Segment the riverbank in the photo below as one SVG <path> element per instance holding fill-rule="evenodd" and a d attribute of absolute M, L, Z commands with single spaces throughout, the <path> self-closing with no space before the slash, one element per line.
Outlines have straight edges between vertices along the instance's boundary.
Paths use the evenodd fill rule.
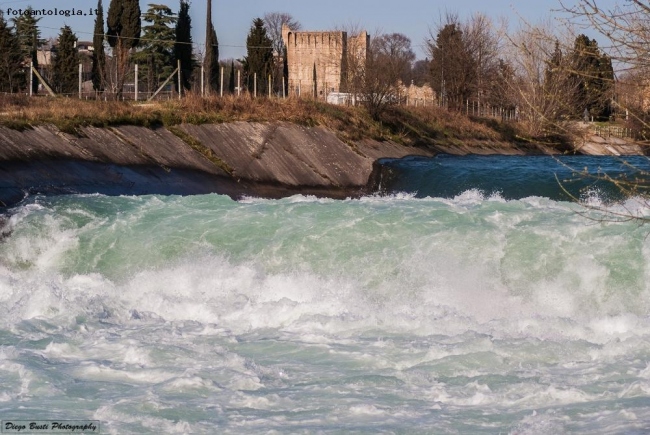
<path fill-rule="evenodd" d="M 138 126 L 82 127 L 74 134 L 65 133 L 51 125 L 42 125 L 19 131 L 0 126 L 0 200 L 7 206 L 14 204 L 28 194 L 99 193 L 112 195 L 221 193 L 236 198 L 245 196 L 281 197 L 298 193 L 340 198 L 365 194 L 375 160 L 384 157 L 399 158 L 408 155 L 431 156 L 433 152 L 388 141 L 363 140 L 351 145 L 342 141 L 330 130 L 319 127 L 307 127 L 284 122 L 274 123 L 237 122 L 233 123 L 197 125 L 182 124 L 167 128 L 161 127 L 150 128 Z"/>
<path fill-rule="evenodd" d="M 339 198 L 360 196 L 374 191 L 381 173 L 376 163 L 380 158 L 401 158 L 407 156 L 431 156 L 439 153 L 456 154 L 559 154 L 573 151 L 565 142 L 546 143 L 523 140 L 515 125 L 482 120 L 471 120 L 461 115 L 433 108 L 390 109 L 378 120 L 370 119 L 361 108 L 332 106 L 306 100 L 189 99 L 178 102 L 148 105 L 42 99 L 42 104 L 16 99 L 3 104 L 0 120 L 0 200 L 5 207 L 15 204 L 30 194 L 97 193 L 112 195 L 220 193 L 236 198 L 248 195 L 277 198 L 298 193 Z M 614 150 L 609 143 L 583 143 L 579 152 L 633 154 L 643 152 L 632 144 L 620 144 Z"/>

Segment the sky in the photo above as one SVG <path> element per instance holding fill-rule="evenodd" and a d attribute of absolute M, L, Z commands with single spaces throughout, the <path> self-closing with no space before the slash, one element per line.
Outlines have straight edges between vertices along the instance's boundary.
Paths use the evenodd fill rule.
<path fill-rule="evenodd" d="M 213 22 L 218 36 L 221 59 L 240 58 L 246 55 L 245 41 L 253 19 L 269 12 L 287 12 L 302 24 L 303 30 L 322 31 L 353 24 L 366 29 L 372 35 L 378 32 L 389 33 L 402 33 L 411 39 L 417 59 L 426 58 L 426 40 L 430 38 L 430 32 L 447 12 L 455 13 L 462 19 L 480 11 L 496 20 L 500 17 L 506 17 L 512 27 L 516 27 L 520 18 L 533 23 L 545 17 L 552 17 L 560 5 L 558 0 L 375 0 L 228 0 L 213 0 Z M 0 0 L 0 9 L 4 11 L 5 17 L 11 18 L 10 8 L 15 11 L 31 5 L 33 9 L 50 11 L 75 9 L 86 13 L 97 5 L 97 0 Z M 62 26 L 69 25 L 80 40 L 91 40 L 95 17 L 90 15 L 65 17 L 60 15 L 44 17 L 39 23 L 43 38 L 56 37 Z M 190 14 L 192 19 L 194 43 L 201 43 L 205 40 L 206 0 L 191 0 Z M 140 0 L 141 8 L 145 12 L 148 3 L 163 3 L 177 13 L 179 0 Z M 103 0 L 105 16 L 111 0 Z"/>

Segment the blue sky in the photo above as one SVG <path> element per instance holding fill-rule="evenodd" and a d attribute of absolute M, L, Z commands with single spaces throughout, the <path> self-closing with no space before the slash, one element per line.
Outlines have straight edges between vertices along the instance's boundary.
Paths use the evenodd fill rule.
<path fill-rule="evenodd" d="M 551 16 L 553 10 L 559 7 L 559 0 L 529 0 L 516 2 L 512 0 L 450 0 L 446 1 L 422 0 L 327 0 L 323 1 L 305 0 L 213 0 L 213 18 L 219 41 L 221 58 L 239 58 L 245 55 L 245 42 L 252 20 L 269 12 L 287 12 L 300 22 L 305 30 L 326 30 L 350 24 L 359 24 L 372 34 L 379 30 L 386 33 L 403 33 L 411 39 L 418 58 L 424 58 L 426 54 L 423 47 L 431 29 L 446 11 L 456 13 L 462 18 L 479 11 L 494 18 L 507 17 L 512 26 L 516 26 L 520 16 L 531 22 Z M 69 25 L 81 40 L 91 40 L 95 16 L 66 17 L 62 16 L 47 16 L 40 21 L 41 30 L 44 37 L 56 36 L 63 25 Z M 25 8 L 30 5 L 35 9 L 77 9 L 85 12 L 96 6 L 98 0 L 0 0 L 0 8 L 6 13 L 9 8 L 16 9 Z M 204 39 L 206 0 L 192 0 L 190 10 L 192 18 L 194 42 L 202 43 Z M 148 3 L 165 3 L 177 12 L 179 0 L 150 0 L 140 2 L 142 10 L 146 10 Z M 105 13 L 111 0 L 103 0 Z"/>

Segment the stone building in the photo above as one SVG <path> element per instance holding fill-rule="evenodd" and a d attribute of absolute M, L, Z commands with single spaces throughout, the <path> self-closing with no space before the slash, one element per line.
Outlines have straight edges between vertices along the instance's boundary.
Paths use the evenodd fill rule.
<path fill-rule="evenodd" d="M 402 104 L 412 106 L 434 106 L 438 104 L 435 92 L 428 83 L 422 86 L 418 86 L 412 83 L 408 86 L 406 86 L 400 81 L 397 88 L 399 104 Z"/>
<path fill-rule="evenodd" d="M 318 99 L 326 100 L 328 94 L 333 93 L 347 92 L 347 83 L 350 73 L 349 62 L 364 61 L 369 43 L 369 35 L 364 31 L 357 36 L 349 36 L 343 31 L 317 32 L 293 31 L 284 24 L 282 29 L 283 41 L 287 49 L 288 81 L 288 95 L 303 96 L 312 96 Z"/>

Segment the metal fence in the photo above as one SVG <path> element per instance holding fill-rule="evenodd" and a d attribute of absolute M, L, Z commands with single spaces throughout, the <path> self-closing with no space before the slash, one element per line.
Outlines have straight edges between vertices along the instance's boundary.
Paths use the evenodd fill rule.
<path fill-rule="evenodd" d="M 613 137 L 623 139 L 628 139 L 635 140 L 639 138 L 640 134 L 638 131 L 631 128 L 615 126 L 602 126 L 596 125 L 593 129 L 594 134 L 603 138 L 609 138 Z"/>

